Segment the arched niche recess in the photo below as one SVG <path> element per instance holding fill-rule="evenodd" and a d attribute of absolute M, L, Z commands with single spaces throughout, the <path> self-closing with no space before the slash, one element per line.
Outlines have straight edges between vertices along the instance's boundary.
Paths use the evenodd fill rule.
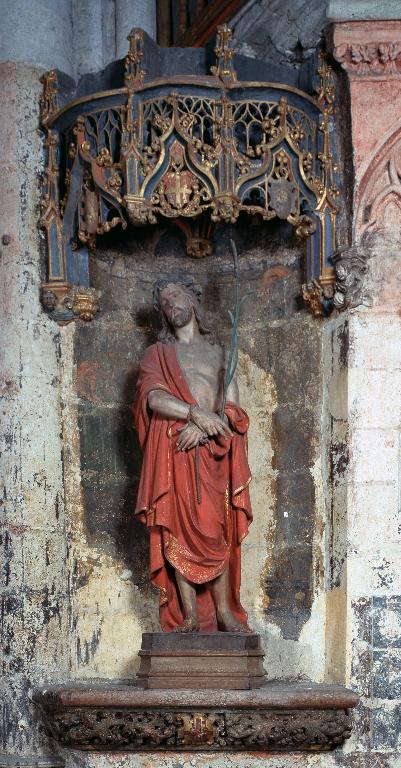
<path fill-rule="evenodd" d="M 42 77 L 41 122 L 45 132 L 46 166 L 40 223 L 46 235 L 49 274 L 42 288 L 42 302 L 47 312 L 60 323 L 77 318 L 90 321 L 98 310 L 97 292 L 89 285 L 88 250 L 95 247 L 96 238 L 114 227 L 156 225 L 163 217 L 174 221 L 185 234 L 189 256 L 213 258 L 213 228 L 217 222 L 235 223 L 241 213 L 261 222 L 276 218 L 289 222 L 295 229 L 297 237 L 305 241 L 305 272 L 304 299 L 316 316 L 328 310 L 333 293 L 334 277 L 332 257 L 336 247 L 336 219 L 338 211 L 334 150 L 330 145 L 334 116 L 334 88 L 332 74 L 323 54 L 316 75 L 316 88 L 313 95 L 288 84 L 237 79 L 230 45 L 231 31 L 225 26 L 219 28 L 216 49 L 216 62 L 208 76 L 178 75 L 147 77 L 142 65 L 146 48 L 144 31 L 134 28 L 128 37 L 130 45 L 124 64 L 124 86 L 83 96 L 63 103 L 55 70 Z"/>

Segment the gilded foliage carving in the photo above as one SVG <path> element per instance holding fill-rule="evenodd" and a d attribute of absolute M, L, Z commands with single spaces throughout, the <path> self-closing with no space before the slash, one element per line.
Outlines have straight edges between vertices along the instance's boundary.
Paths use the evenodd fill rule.
<path fill-rule="evenodd" d="M 212 68 L 212 75 L 184 81 L 178 77 L 167 86 L 159 81 L 147 82 L 143 67 L 144 37 L 142 30 L 133 29 L 128 37 L 129 49 L 125 62 L 125 87 L 79 101 L 70 107 L 58 109 L 56 73 L 51 72 L 42 78 L 44 88 L 41 103 L 42 123 L 46 130 L 47 163 L 42 204 L 41 226 L 46 230 L 49 254 L 49 280 L 68 281 L 69 264 L 74 260 L 73 252 L 85 246 L 95 250 L 97 238 L 117 226 L 154 224 L 164 218 L 189 222 L 189 229 L 181 227 L 187 236 L 187 252 L 197 257 L 211 253 L 211 247 L 204 244 L 216 223 L 234 223 L 246 213 L 260 221 L 276 218 L 288 221 L 295 229 L 297 237 L 308 241 L 307 272 L 310 279 L 333 280 L 330 258 L 336 238 L 337 191 L 335 181 L 335 165 L 330 144 L 331 121 L 335 112 L 333 75 L 324 56 L 318 68 L 319 84 L 316 97 L 283 85 L 238 83 L 233 65 L 230 29 L 221 27 L 216 46 L 216 66 Z M 198 237 L 196 220 L 207 215 L 209 222 L 205 236 Z"/>

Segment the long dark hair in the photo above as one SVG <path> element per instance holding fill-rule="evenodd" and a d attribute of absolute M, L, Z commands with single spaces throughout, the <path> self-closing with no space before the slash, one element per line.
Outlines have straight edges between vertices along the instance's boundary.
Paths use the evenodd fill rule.
<path fill-rule="evenodd" d="M 160 305 L 160 292 L 169 285 L 178 285 L 190 300 L 193 308 L 200 334 L 209 336 L 210 343 L 215 343 L 212 330 L 206 324 L 200 308 L 199 301 L 202 294 L 201 288 L 195 284 L 193 280 L 188 278 L 182 278 L 176 279 L 172 278 L 157 281 L 153 287 L 153 294 L 152 296 L 154 309 L 160 314 L 162 322 L 162 327 L 158 335 L 158 340 L 167 343 L 175 343 L 176 339 L 173 326 L 168 321 Z"/>

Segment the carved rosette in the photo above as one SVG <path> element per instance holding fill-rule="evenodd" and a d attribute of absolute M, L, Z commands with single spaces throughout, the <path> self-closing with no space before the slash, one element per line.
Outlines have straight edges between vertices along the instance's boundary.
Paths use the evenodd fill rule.
<path fill-rule="evenodd" d="M 326 751 L 342 744 L 351 734 L 351 719 L 347 711 L 335 710 L 297 710 L 280 712 L 271 710 L 205 711 L 132 710 L 122 709 L 91 709 L 82 707 L 69 709 L 51 714 L 50 719 L 52 733 L 63 746 L 86 750 L 167 751 L 171 750 L 212 751 L 225 750 L 298 751 Z"/>
<path fill-rule="evenodd" d="M 190 237 L 187 241 L 187 251 L 188 255 L 194 258 L 203 258 L 212 254 L 213 248 L 212 244 L 209 239 L 204 238 Z"/>

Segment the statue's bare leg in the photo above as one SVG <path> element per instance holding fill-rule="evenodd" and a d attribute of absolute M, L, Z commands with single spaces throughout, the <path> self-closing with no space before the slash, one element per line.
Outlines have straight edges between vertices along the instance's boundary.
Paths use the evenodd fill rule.
<path fill-rule="evenodd" d="M 217 621 L 220 629 L 227 632 L 250 632 L 247 626 L 236 620 L 231 611 L 228 604 L 229 578 L 228 567 L 226 570 L 212 582 L 212 591 L 216 606 Z"/>
<path fill-rule="evenodd" d="M 184 622 L 174 630 L 177 632 L 194 632 L 199 631 L 199 624 L 197 615 L 196 598 L 196 589 L 177 569 L 175 572 L 177 583 L 182 601 L 185 618 Z"/>

